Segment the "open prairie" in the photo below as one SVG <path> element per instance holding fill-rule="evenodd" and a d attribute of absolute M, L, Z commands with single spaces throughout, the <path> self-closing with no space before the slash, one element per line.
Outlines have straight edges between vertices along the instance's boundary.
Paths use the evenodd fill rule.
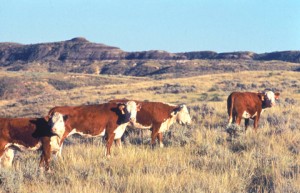
<path fill-rule="evenodd" d="M 124 139 L 123 149 L 112 146 L 112 157 L 108 158 L 104 157 L 105 146 L 101 138 L 86 139 L 74 136 L 69 138 L 65 143 L 61 158 L 51 160 L 52 173 L 43 173 L 38 170 L 38 165 L 40 152 L 18 152 L 12 168 L 0 170 L 0 192 L 79 192 L 165 192 L 300 192 L 300 111 L 299 107 L 300 95 L 300 83 L 299 72 L 285 71 L 250 71 L 214 74 L 176 78 L 168 78 L 157 80 L 147 77 L 132 77 L 126 76 L 36 72 L 16 72 L 0 71 L 0 117 L 37 117 L 46 115 L 50 108 L 60 105 L 73 105 L 101 103 L 113 99 L 123 98 L 164 102 L 176 104 L 186 103 L 189 108 L 193 121 L 192 126 L 183 126 L 175 124 L 164 135 L 165 148 L 150 148 L 150 138 L 149 131 L 144 131 L 144 139 L 140 139 L 140 131 L 134 130 L 128 130 Z M 239 137 L 231 138 L 226 131 L 227 119 L 226 100 L 228 95 L 233 91 L 261 91 L 268 89 L 280 92 L 280 99 L 275 107 L 266 110 L 261 117 L 257 134 L 251 128 L 246 131 L 239 131 Z"/>

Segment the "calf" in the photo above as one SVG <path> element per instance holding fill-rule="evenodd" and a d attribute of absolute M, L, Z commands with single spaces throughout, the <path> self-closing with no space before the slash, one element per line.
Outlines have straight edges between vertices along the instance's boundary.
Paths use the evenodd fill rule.
<path fill-rule="evenodd" d="M 0 118 L 0 158 L 1 166 L 6 167 L 11 166 L 14 156 L 14 150 L 20 150 L 18 151 L 29 150 L 35 150 L 42 149 L 42 152 L 39 166 L 43 169 L 44 165 L 46 170 L 49 170 L 49 164 L 51 151 L 54 152 L 58 151 L 59 147 L 56 134 L 51 132 L 49 126 L 44 118 Z"/>
<path fill-rule="evenodd" d="M 279 98 L 280 93 L 275 93 L 275 94 L 271 91 L 267 91 L 263 93 L 245 92 L 234 92 L 230 94 L 227 100 L 227 109 L 229 117 L 229 124 L 234 123 L 235 123 L 240 126 L 241 119 L 244 118 L 245 120 L 245 128 L 246 130 L 249 124 L 249 118 L 254 119 L 254 127 L 255 131 L 257 130 L 258 126 L 258 122 L 261 114 L 264 109 L 269 108 L 275 105 L 275 101 Z"/>
<path fill-rule="evenodd" d="M 151 129 L 152 133 L 151 134 L 151 145 L 154 146 L 156 138 L 159 140 L 160 147 L 164 147 L 163 140 L 163 133 L 169 129 L 172 124 L 176 122 L 180 124 L 191 124 L 191 118 L 188 110 L 186 105 L 172 105 L 160 102 L 148 102 L 134 101 L 142 107 L 137 113 L 136 121 L 133 125 L 137 128 L 144 129 Z M 125 99 L 123 100 L 113 100 L 110 102 L 124 102 L 129 101 Z"/>
<path fill-rule="evenodd" d="M 106 151 L 105 155 L 110 155 L 110 149 L 112 144 L 115 139 L 121 138 L 129 122 L 134 122 L 136 118 L 137 111 L 137 107 L 136 103 L 132 101 L 129 101 L 125 103 L 107 103 L 95 105 L 69 106 L 65 106 L 55 107 L 49 111 L 48 116 L 49 124 L 53 132 L 57 133 L 60 139 L 60 147 L 62 147 L 63 142 L 65 138 L 71 135 L 76 133 L 86 137 L 102 136 L 106 135 L 107 142 L 106 147 Z"/>

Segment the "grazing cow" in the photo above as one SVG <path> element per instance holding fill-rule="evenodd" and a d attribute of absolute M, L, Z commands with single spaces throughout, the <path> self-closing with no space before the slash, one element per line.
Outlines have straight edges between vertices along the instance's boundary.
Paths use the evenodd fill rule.
<path fill-rule="evenodd" d="M 59 146 L 56 134 L 51 132 L 49 126 L 44 118 L 0 118 L 0 158 L 1 166 L 6 167 L 11 166 L 14 156 L 14 151 L 17 150 L 21 151 L 26 150 L 35 150 L 42 149 L 42 153 L 40 162 L 39 166 L 43 169 L 43 165 L 48 172 L 49 166 L 50 157 L 51 152 L 55 152 L 59 150 Z"/>
<path fill-rule="evenodd" d="M 167 131 L 172 124 L 176 122 L 180 124 L 191 124 L 191 118 L 188 110 L 186 105 L 172 105 L 160 102 L 148 102 L 134 101 L 142 107 L 137 113 L 136 122 L 133 124 L 135 128 L 144 129 L 151 129 L 152 133 L 151 134 L 151 145 L 154 146 L 156 138 L 158 139 L 160 147 L 164 147 L 163 142 L 163 132 Z M 113 100 L 109 102 L 124 102 L 129 101 L 126 99 L 122 100 Z"/>
<path fill-rule="evenodd" d="M 50 110 L 48 114 L 48 118 L 50 127 L 53 132 L 57 133 L 60 139 L 60 147 L 62 147 L 63 142 L 65 138 L 75 133 L 81 135 L 85 137 L 91 137 L 102 136 L 106 135 L 107 142 L 106 147 L 106 151 L 105 155 L 110 155 L 110 149 L 112 144 L 115 139 L 121 138 L 129 122 L 134 122 L 136 118 L 137 110 L 138 108 L 135 102 L 131 101 L 126 102 L 128 103 L 108 103 L 93 105 L 71 106 L 65 106 L 55 107 Z"/>
<path fill-rule="evenodd" d="M 254 119 L 254 128 L 256 132 L 258 125 L 258 123 L 259 119 L 262 112 L 265 108 L 269 108 L 275 105 L 275 100 L 278 100 L 280 94 L 279 93 L 275 93 L 275 94 L 271 91 L 267 91 L 263 93 L 243 92 L 234 92 L 230 94 L 227 100 L 227 107 L 229 118 L 229 124 L 234 123 L 235 123 L 240 126 L 241 119 L 244 118 L 245 120 L 245 128 L 246 130 L 249 124 L 249 118 Z"/>

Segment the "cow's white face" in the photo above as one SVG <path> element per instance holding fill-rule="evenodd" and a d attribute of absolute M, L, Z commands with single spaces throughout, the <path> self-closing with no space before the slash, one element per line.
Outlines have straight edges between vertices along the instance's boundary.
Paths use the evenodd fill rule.
<path fill-rule="evenodd" d="M 274 92 L 270 91 L 268 91 L 264 93 L 265 98 L 264 96 L 265 103 L 267 107 L 271 107 L 275 105 L 276 104 L 275 99 L 276 101 L 279 97 L 279 93 L 275 93 L 274 95 Z"/>
<path fill-rule="evenodd" d="M 125 105 L 125 113 L 127 114 L 126 117 L 128 117 L 130 122 L 134 122 L 136 121 L 136 117 L 137 113 L 139 107 L 137 106 L 136 102 L 132 101 L 128 101 Z"/>
<path fill-rule="evenodd" d="M 180 105 L 177 112 L 174 112 L 176 116 L 176 121 L 180 124 L 190 124 L 191 122 L 191 118 L 188 110 L 186 106 L 187 105 Z"/>
<path fill-rule="evenodd" d="M 51 129 L 51 131 L 52 133 L 57 135 L 61 138 L 63 135 L 65 131 L 65 120 L 64 120 L 65 118 L 61 113 L 55 112 L 49 120 L 49 125 Z"/>

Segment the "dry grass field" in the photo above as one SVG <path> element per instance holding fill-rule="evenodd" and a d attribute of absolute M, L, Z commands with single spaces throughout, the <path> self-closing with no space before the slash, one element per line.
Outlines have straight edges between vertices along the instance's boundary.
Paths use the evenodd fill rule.
<path fill-rule="evenodd" d="M 300 84 L 299 72 L 283 71 L 249 71 L 156 80 L 149 78 L 73 74 L 21 72 L 0 72 L 1 85 L 0 96 L 0 117 L 18 117 L 31 116 L 36 117 L 45 115 L 51 107 L 59 105 L 74 105 L 100 103 L 113 99 L 122 98 L 166 102 L 176 104 L 186 103 L 189 108 L 194 123 L 190 126 L 182 126 L 175 123 L 168 132 L 164 134 L 164 140 L 165 148 L 150 148 L 149 132 L 145 130 L 143 142 L 139 136 L 139 131 L 128 130 L 124 139 L 123 149 L 112 146 L 112 157 L 108 158 L 104 157 L 104 144 L 101 138 L 85 139 L 74 136 L 67 140 L 63 149 L 62 158 L 52 159 L 51 163 L 52 173 L 43 173 L 38 170 L 38 164 L 40 152 L 18 152 L 11 169 L 0 169 L 0 192 L 22 192 L 26 193 L 61 192 L 83 193 L 102 192 L 143 192 L 147 193 L 192 192 L 300 192 Z M 227 119 L 226 100 L 228 95 L 233 91 L 262 91 L 268 89 L 280 92 L 280 100 L 277 106 L 264 112 L 261 117 L 257 134 L 250 128 L 246 131 L 240 131 L 238 137 L 232 139 L 226 132 Z"/>

